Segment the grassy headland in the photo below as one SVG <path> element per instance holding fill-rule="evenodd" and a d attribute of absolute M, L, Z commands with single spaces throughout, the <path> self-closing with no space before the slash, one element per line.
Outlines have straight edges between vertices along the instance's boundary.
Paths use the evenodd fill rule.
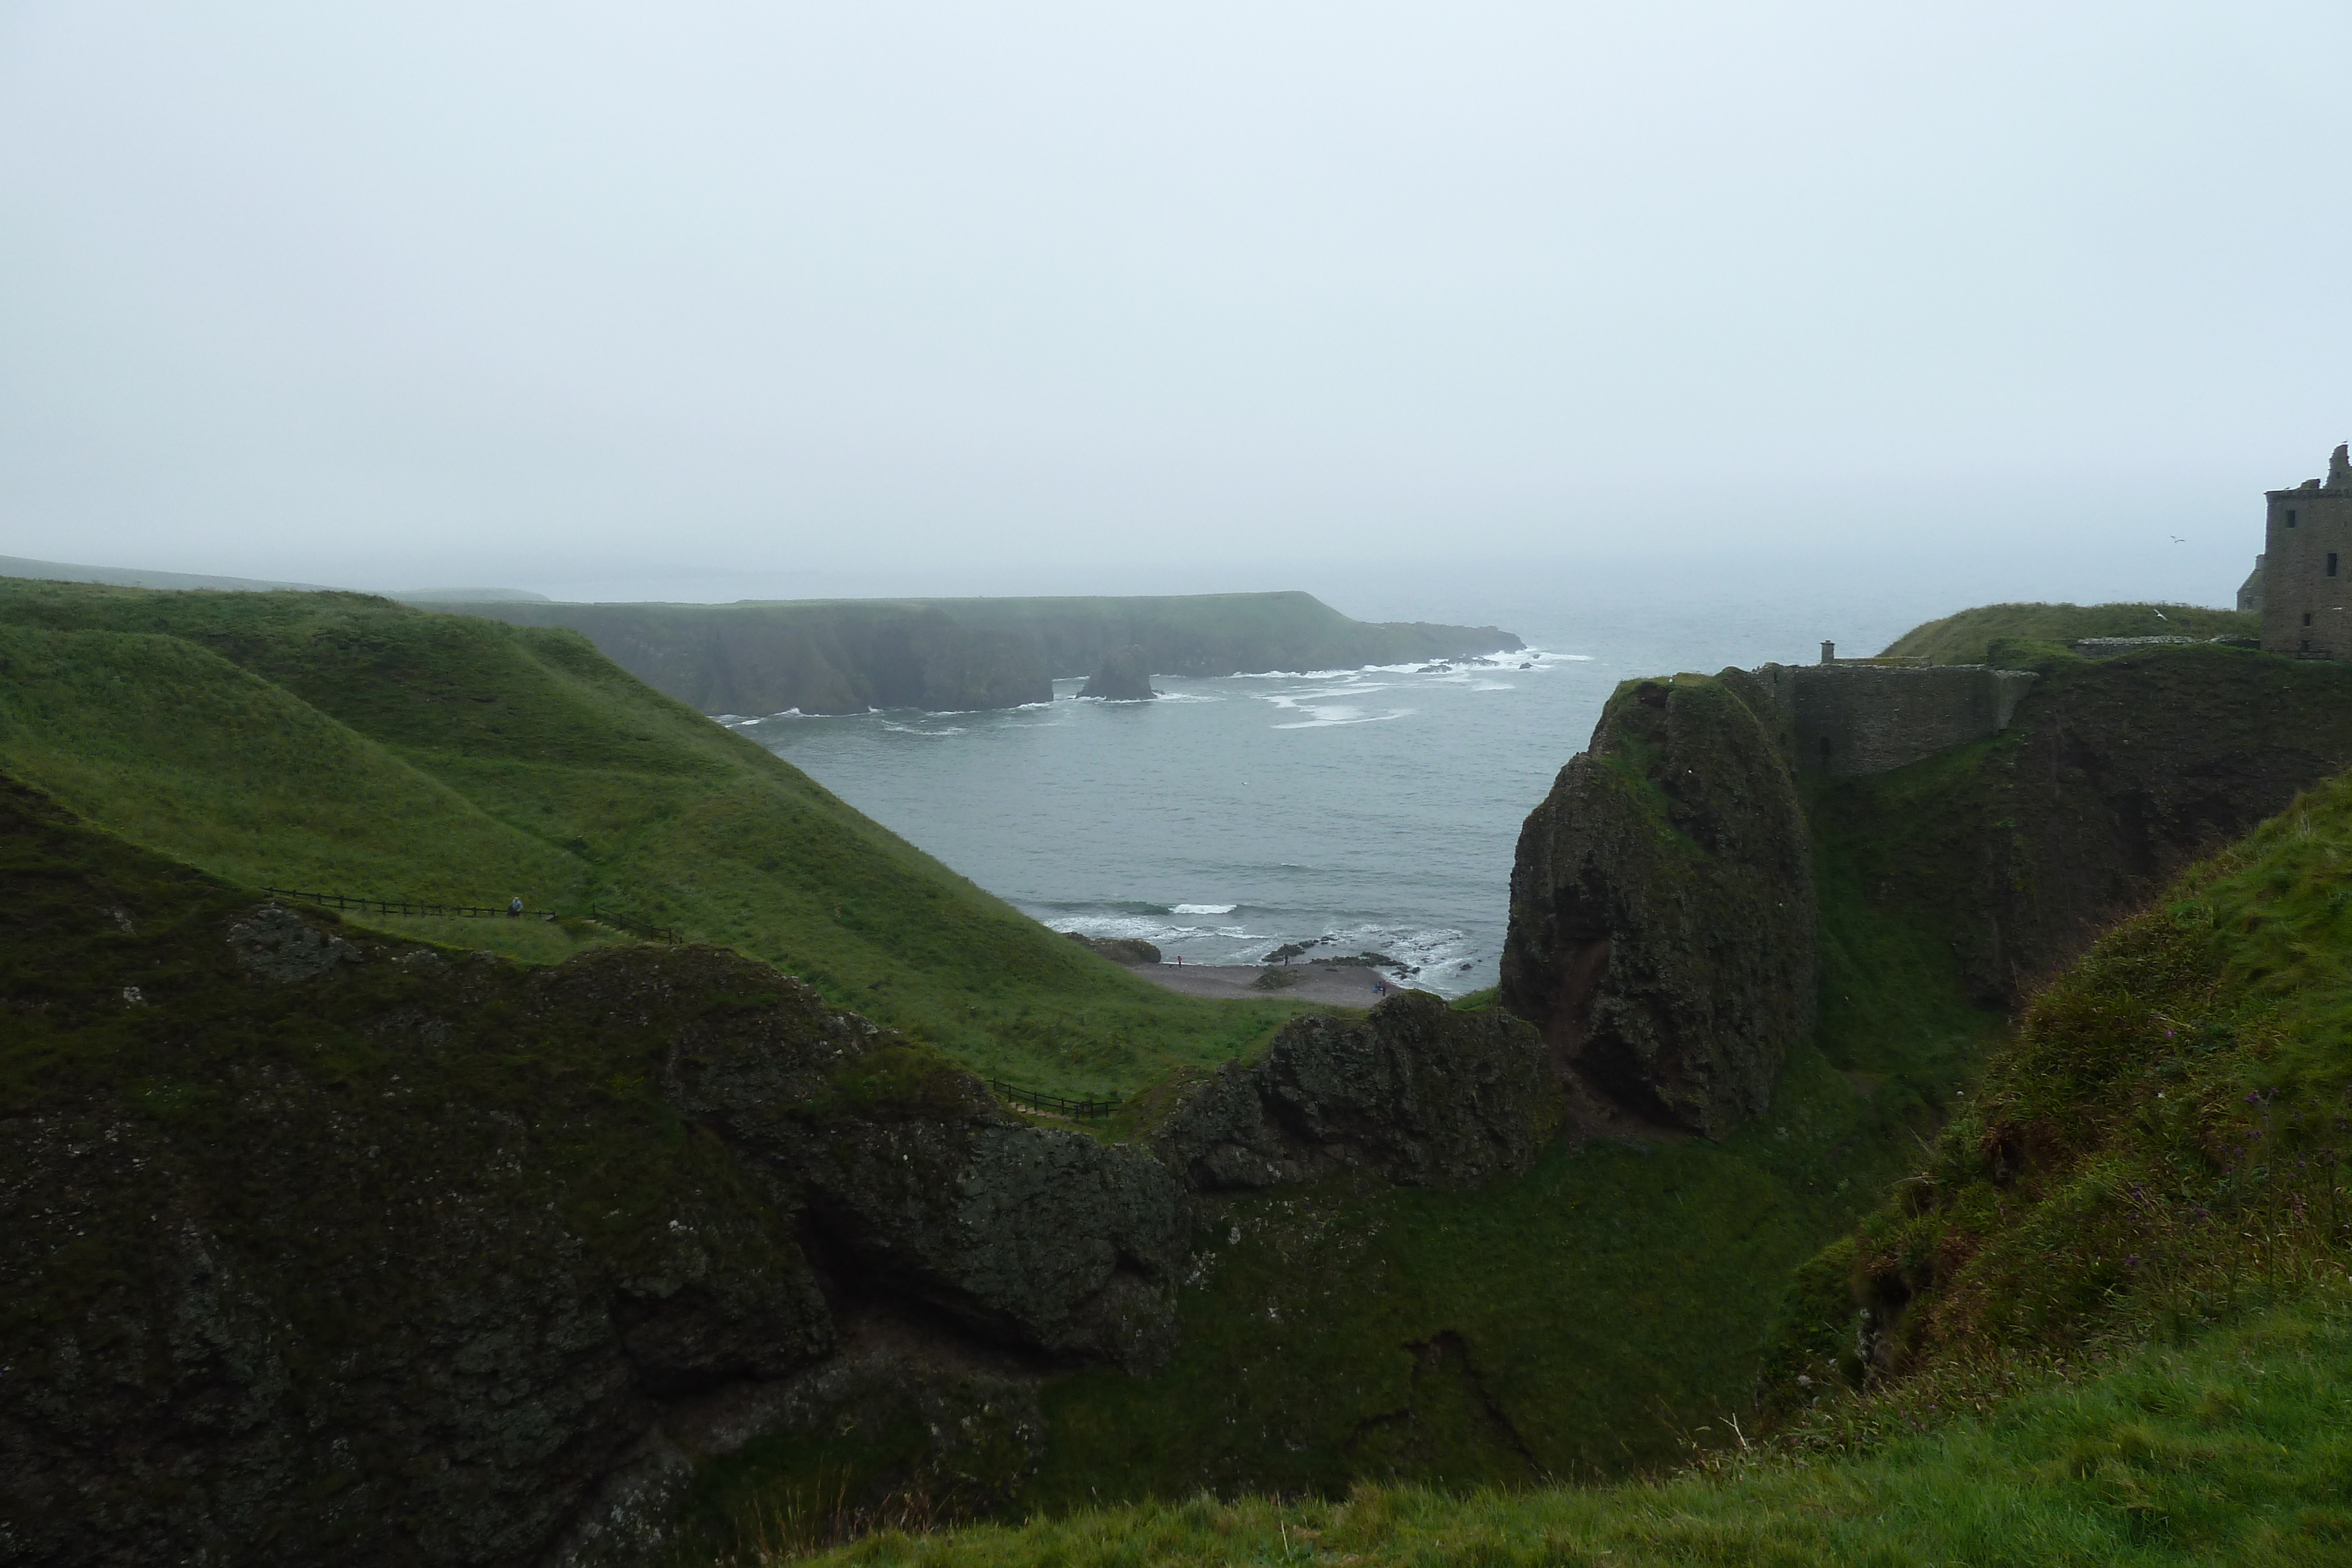
<path fill-rule="evenodd" d="M 244 885 L 296 886 L 365 895 L 500 904 L 519 894 L 533 908 L 583 915 L 591 903 L 731 946 L 807 979 L 831 999 L 945 1049 L 978 1069 L 1055 1092 L 1109 1094 L 1251 1051 L 1298 1005 L 1209 1002 L 1170 994 L 1061 939 L 846 806 L 787 763 L 646 687 L 602 657 L 580 633 L 425 612 L 360 594 L 180 593 L 0 579 L 0 766 L 124 838 Z M 568 949 L 542 922 L 477 921 L 449 934 L 473 946 L 541 961 Z"/>
<path fill-rule="evenodd" d="M 2119 603 L 2088 606 L 2033 602 L 1981 606 L 1917 626 L 1885 648 L 1883 655 L 1918 655 L 1937 664 L 1979 664 L 1987 662 L 1991 643 L 2006 638 L 2063 643 L 2080 638 L 2108 637 L 2184 636 L 2204 639 L 2222 635 L 2260 636 L 2260 617 L 2254 613 L 2178 604 Z"/>
<path fill-rule="evenodd" d="M 2341 1409 L 2352 1394 L 2352 1063 L 2342 1045 L 2352 1021 L 2352 906 L 2341 886 L 2352 856 L 2352 779 L 2319 788 L 2241 844 L 2185 873 L 2159 904 L 2116 929 L 2042 991 L 1914 1176 L 1858 1229 L 1802 1269 L 1769 1385 L 1777 1427 L 1731 1409 L 1674 1434 L 1696 1467 L 1673 1479 L 1601 1489 L 1537 1484 L 1526 1452 L 1502 1457 L 1482 1479 L 1519 1478 L 1519 1489 L 1448 1493 L 1376 1484 L 1328 1500 L 1150 1502 L 929 1534 L 884 1531 L 826 1560 L 882 1564 L 984 1565 L 1022 1562 L 1686 1563 L 1969 1561 L 2048 1563 L 2336 1563 L 2352 1548 Z M 1691 1328 L 1668 1314 L 1618 1318 L 1631 1302 L 1586 1289 L 1576 1301 L 1619 1333 L 1633 1320 L 1679 1344 Z M 773 1519 L 777 1539 L 819 1540 L 837 1521 L 810 1511 Z M 1709 1194 L 1697 1199 L 1725 1217 L 1736 1207 Z"/>
<path fill-rule="evenodd" d="M 434 607 L 524 625 L 574 628 L 646 683 L 707 713 L 861 712 L 869 707 L 985 708 L 1050 700 L 1053 677 L 1090 675 L 1111 652 L 1137 645 L 1150 674 L 1216 676 L 1255 671 L 1346 668 L 1517 650 L 1520 640 L 1495 628 L 1356 622 L 1301 591 L 1173 596 L 747 602 L 724 605 L 481 603 Z"/>
<path fill-rule="evenodd" d="M 1735 1400 L 1671 1433 L 1697 1467 L 1670 1479 L 1603 1489 L 1537 1486 L 1463 1494 L 1361 1485 L 1344 1500 L 1160 1501 L 937 1534 L 880 1533 L 832 1559 L 875 1563 L 1349 1562 L 2335 1563 L 2352 1550 L 2341 1410 L 2352 1391 L 2352 777 L 2316 787 L 2242 841 L 2183 872 L 2151 906 L 2110 930 L 2034 995 L 2013 1038 L 1948 1099 L 1948 1123 L 1904 1179 L 1856 1230 L 1797 1270 L 1766 1381 L 1767 1428 Z M 1922 1088 L 1968 1071 L 1995 1014 L 1972 1006 L 1934 903 L 1890 899 L 1885 871 L 1832 831 L 1823 847 L 1824 1044 L 1863 1082 L 1889 1069 Z M 1999 756 L 1999 741 L 1830 790 L 1874 789 L 1880 810 L 1952 805 Z M 1633 1322 L 1685 1355 L 1694 1324 L 1585 1279 L 1570 1299 L 1622 1342 Z M 1757 1140 L 1806 1103 L 1808 1060 L 1797 1061 Z M 1727 1195 L 1693 1190 L 1690 1228 L 1737 1220 Z M 2286 662 L 2191 650 L 2192 674 L 2235 664 L 2256 675 Z M 1577 1477 L 1576 1467 L 1528 1464 L 1525 1450 L 1485 1478 Z M 1492 1409 L 1539 1377 L 1517 1365 L 1487 1388 Z M 777 1523 L 818 1536 L 833 1521 L 806 1513 Z M 1606 1199 L 1622 1209 L 1640 1181 L 1615 1176 Z M 1849 830 L 1865 814 L 1850 793 L 1840 799 Z M 1512 1239 L 1539 1252 L 1544 1232 L 1529 1226 Z M 1773 1215 L 1801 1212 L 1778 1192 Z M 1527 1184 L 1559 1181 L 1557 1164 Z"/>

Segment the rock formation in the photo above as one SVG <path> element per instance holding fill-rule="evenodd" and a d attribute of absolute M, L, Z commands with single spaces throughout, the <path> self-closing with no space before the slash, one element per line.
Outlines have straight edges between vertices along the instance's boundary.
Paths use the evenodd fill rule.
<path fill-rule="evenodd" d="M 661 1433 L 699 1430 L 721 1450 L 789 1421 L 827 1419 L 826 1392 L 954 1403 L 847 1351 L 877 1312 L 905 1318 L 928 1365 L 1150 1365 L 1170 1350 L 1187 1203 L 1175 1176 L 1144 1152 L 1025 1124 L 938 1054 L 841 1011 L 766 967 L 719 949 L 609 948 L 541 970 L 341 932 L 331 916 L 264 904 L 66 821 L 30 793 L 0 786 L 0 905 L 16 912 L 0 991 L 10 1076 L 0 1138 L 0 1535 L 11 1563 L 88 1565 L 166 1561 L 532 1565 L 582 1521 Z"/>
<path fill-rule="evenodd" d="M 936 1051 L 841 1010 L 769 967 L 720 948 L 606 947 L 544 969 L 381 938 L 241 893 L 74 821 L 39 795 L 0 779 L 0 1536 L 8 1561 L 47 1568 L 189 1561 L 591 1567 L 656 1556 L 701 1462 L 760 1438 L 814 1446 L 857 1430 L 862 1479 L 977 1510 L 1014 1495 L 1043 1454 L 1042 1380 L 1088 1364 L 1149 1369 L 1171 1352 L 1195 1188 L 1248 1186 L 1346 1166 L 1418 1184 L 1459 1187 L 1526 1167 L 1558 1118 L 1541 1044 L 1526 1023 L 1406 995 L 1359 1023 L 1296 1019 L 1258 1064 L 1227 1069 L 1174 1111 L 1150 1150 L 1029 1125 Z"/>
<path fill-rule="evenodd" d="M 1098 938 L 1074 932 L 1065 934 L 1069 939 L 1114 962 L 1131 967 L 1160 964 L 1162 960 L 1162 953 L 1155 945 L 1139 938 Z"/>
<path fill-rule="evenodd" d="M 1263 1058 L 1250 1065 L 1227 1064 L 1174 1111 L 1154 1137 L 1157 1152 L 1199 1190 L 1261 1187 L 1304 1180 L 1337 1166 L 1361 1168 L 1405 1185 L 1463 1188 L 1522 1170 L 1531 1164 L 1560 1118 L 1543 1043 L 1529 1025 L 1497 1009 L 1459 1014 L 1429 992 L 1405 992 L 1379 1004 L 1362 1023 L 1310 1016 L 1287 1024 Z"/>
<path fill-rule="evenodd" d="M 1824 789 L 1811 801 L 1815 841 L 1832 853 L 1865 908 L 1907 923 L 1924 920 L 1956 962 L 1964 993 L 1980 1007 L 2010 1009 L 2112 924 L 2158 896 L 2182 868 L 2223 848 L 2288 806 L 2297 792 L 2352 766 L 2352 664 L 2269 656 L 2217 643 L 2142 645 L 2112 657 L 2081 660 L 2051 644 L 1995 642 L 2000 658 L 2037 668 L 2041 678 L 2000 740 L 1956 758 L 1916 787 L 1884 789 L 1855 779 Z"/>
<path fill-rule="evenodd" d="M 1501 1004 L 1538 1027 L 1560 1066 L 1618 1103 L 1646 1116 L 1716 1137 L 1765 1108 L 1788 1051 L 1811 1028 L 1816 1000 L 1815 914 L 1808 835 L 1788 761 L 1767 729 L 1769 698 L 1745 673 L 1727 670 L 1714 679 L 1687 675 L 1622 687 L 1605 709 L 1589 750 L 1573 758 L 1523 828 L 1512 872 L 1510 924 L 1501 967 Z"/>
<path fill-rule="evenodd" d="M 1080 692 L 1080 696 L 1116 701 L 1147 700 L 1159 695 L 1151 687 L 1148 656 L 1140 645 L 1130 645 L 1108 652 Z"/>

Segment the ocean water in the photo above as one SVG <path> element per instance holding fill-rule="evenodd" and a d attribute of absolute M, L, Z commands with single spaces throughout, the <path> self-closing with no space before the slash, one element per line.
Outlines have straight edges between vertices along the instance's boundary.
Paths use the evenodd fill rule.
<path fill-rule="evenodd" d="M 1508 879 L 1519 826 L 1570 756 L 1584 747 L 1604 700 L 1622 679 L 1815 658 L 1825 636 L 1849 653 L 1873 653 L 1911 625 L 1975 601 L 1935 582 L 1720 581 L 1693 586 L 1688 573 L 1553 574 L 1549 581 L 1423 571 L 1374 573 L 1309 590 L 1360 618 L 1498 624 L 1522 636 L 1528 653 L 1451 664 L 1155 680 L 1160 701 L 1118 705 L 1076 698 L 1080 680 L 1058 682 L 1052 704 L 981 713 L 888 712 L 841 717 L 772 716 L 729 721 L 904 837 L 1055 929 L 1147 939 L 1192 962 L 1251 963 L 1285 942 L 1328 940 L 1330 953 L 1380 952 L 1414 967 L 1413 984 L 1451 995 L 1494 984 L 1507 919 Z"/>

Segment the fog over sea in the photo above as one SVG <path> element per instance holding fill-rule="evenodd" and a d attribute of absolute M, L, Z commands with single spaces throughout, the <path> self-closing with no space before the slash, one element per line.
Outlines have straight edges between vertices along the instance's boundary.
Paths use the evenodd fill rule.
<path fill-rule="evenodd" d="M 1916 622 L 1999 597 L 2061 598 L 2005 584 L 1889 580 L 1872 586 L 1763 575 L 1695 586 L 1684 572 L 1441 574 L 1409 566 L 1304 586 L 1357 618 L 1496 624 L 1523 637 L 1529 652 L 1447 665 L 1154 680 L 1160 701 L 1118 704 L 1077 699 L 1078 680 L 1057 681 L 1055 702 L 1010 711 L 751 719 L 736 726 L 918 846 L 1056 930 L 1147 939 L 1192 963 L 1254 963 L 1281 943 L 1333 937 L 1325 953 L 1377 951 L 1419 968 L 1410 983 L 1453 996 L 1495 983 L 1507 918 L 1508 879 L 1519 826 L 1570 757 L 1584 747 L 1608 694 L 1632 676 L 1815 660 L 1825 637 L 1848 654 L 1874 653 Z"/>

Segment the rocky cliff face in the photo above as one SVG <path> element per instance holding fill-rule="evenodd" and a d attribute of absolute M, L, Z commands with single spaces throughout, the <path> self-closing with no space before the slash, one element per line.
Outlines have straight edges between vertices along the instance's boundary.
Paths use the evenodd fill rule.
<path fill-rule="evenodd" d="M 1510 925 L 1502 963 L 1502 1005 L 1538 1026 L 1561 1066 L 1614 1102 L 1650 1118 L 1717 1136 L 1765 1108 L 1789 1049 L 1812 1027 L 1816 986 L 1815 917 L 1808 832 L 1788 763 L 1768 730 L 1769 699 L 1742 671 L 1710 678 L 1688 676 L 1629 685 L 1611 700 L 1588 750 L 1572 758 L 1523 828 L 1512 873 Z"/>
<path fill-rule="evenodd" d="M 1811 809 L 1825 864 L 1853 888 L 1866 917 L 1924 921 L 1957 958 L 1964 991 L 1981 1006 L 2012 1009 L 2034 985 L 2084 951 L 2101 930 L 2156 897 L 2181 867 L 2233 841 L 2288 805 L 2296 792 L 2352 766 L 2352 666 L 2211 645 L 2148 648 L 2110 659 L 2082 660 L 2047 643 L 1995 643 L 1998 659 L 2036 668 L 2041 678 L 1998 739 L 1874 780 L 1842 781 L 1821 789 Z"/>
<path fill-rule="evenodd" d="M 609 949 L 544 971 L 375 940 L 231 892 L 60 820 L 31 796 L 0 799 L 5 1077 L 0 1077 L 0 1536 L 20 1563 L 534 1563 L 656 1433 L 754 1390 L 791 1389 L 822 1416 L 824 1375 L 877 1312 L 911 1314 L 924 1342 L 1038 1369 L 1093 1361 L 1146 1366 L 1167 1353 L 1185 1210 L 1176 1178 L 1148 1155 L 1022 1124 L 941 1058 L 844 1012 L 764 967 L 716 949 Z M 735 1444 L 793 1417 L 791 1401 L 731 1429 Z"/>
<path fill-rule="evenodd" d="M 1528 1168 L 1561 1117 L 1546 1048 L 1531 1026 L 1501 1011 L 1458 1014 L 1428 992 L 1404 992 L 1379 1005 L 1360 1024 L 1312 1016 L 1287 1024 L 1261 1061 L 1227 1066 L 1179 1106 L 1156 1134 L 1156 1152 L 1198 1190 L 1263 1187 L 1306 1180 L 1339 1166 L 1363 1169 L 1404 1185 L 1464 1188 Z"/>
<path fill-rule="evenodd" d="M 1150 685 L 1151 673 L 1145 650 L 1139 645 L 1131 644 L 1108 653 L 1080 691 L 1080 696 L 1116 701 L 1149 700 L 1159 695 Z"/>
<path fill-rule="evenodd" d="M 933 1051 L 824 1004 L 801 984 L 723 949 L 611 948 L 542 970 L 377 938 L 311 912 L 266 904 L 72 821 L 37 795 L 0 780 L 0 1542 L 12 1563 L 623 1564 L 659 1550 L 702 1461 L 756 1442 L 876 1489 L 919 1488 L 952 1511 L 1013 1497 L 1044 1452 L 1043 1382 L 1074 1366 L 1153 1367 L 1171 1352 L 1196 1185 L 1260 1184 L 1342 1165 L 1448 1186 L 1526 1166 L 1555 1115 L 1541 1047 L 1526 1025 L 1406 996 L 1357 1025 L 1301 1019 L 1260 1064 L 1225 1072 L 1146 1150 L 1029 1124 Z"/>
<path fill-rule="evenodd" d="M 1054 677 L 1087 675 L 1121 650 L 1141 648 L 1141 674 L 1213 675 L 1267 670 L 1314 670 L 1511 652 L 1524 646 L 1517 636 L 1495 628 L 1356 622 L 1301 592 L 1164 597 L 839 601 L 717 605 L 479 603 L 433 607 L 526 625 L 570 627 L 586 634 L 607 657 L 658 690 L 711 714 L 845 713 L 899 706 L 960 711 L 1050 701 Z"/>

